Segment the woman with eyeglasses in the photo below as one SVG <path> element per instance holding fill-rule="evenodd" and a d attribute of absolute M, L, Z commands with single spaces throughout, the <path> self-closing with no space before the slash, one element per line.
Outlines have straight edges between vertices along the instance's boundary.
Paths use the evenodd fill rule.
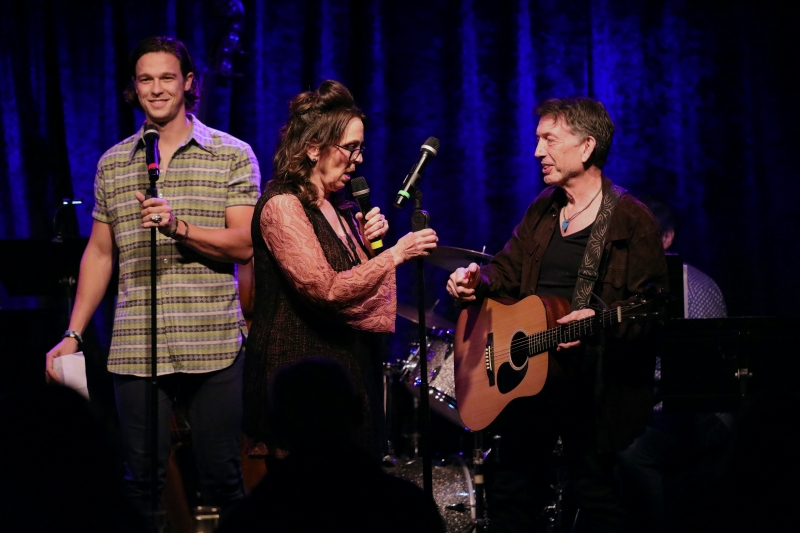
<path fill-rule="evenodd" d="M 269 417 L 267 411 L 267 381 L 278 367 L 306 356 L 321 356 L 337 360 L 351 372 L 364 400 L 362 425 L 358 439 L 368 451 L 380 457 L 384 444 L 381 385 L 383 360 L 376 344 L 376 334 L 394 331 L 396 308 L 395 268 L 408 260 L 429 254 L 436 247 L 437 235 L 430 229 L 404 235 L 395 245 L 375 257 L 367 241 L 383 238 L 389 226 L 377 206 L 366 214 L 354 213 L 354 204 L 345 200 L 343 191 L 364 155 L 364 115 L 356 106 L 350 91 L 338 81 L 326 80 L 317 90 L 300 93 L 289 102 L 290 117 L 283 127 L 273 162 L 273 175 L 257 205 L 252 225 L 256 289 L 253 323 L 247 343 L 244 381 L 245 432 L 251 440 L 251 455 L 265 455 L 270 447 Z"/>

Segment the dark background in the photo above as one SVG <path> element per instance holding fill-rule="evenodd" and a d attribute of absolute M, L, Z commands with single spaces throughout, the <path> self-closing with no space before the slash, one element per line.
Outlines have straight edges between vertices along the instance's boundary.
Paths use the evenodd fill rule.
<path fill-rule="evenodd" d="M 794 168 L 798 145 L 797 69 L 797 16 L 787 2 L 631 1 L 597 0 L 561 1 L 354 1 L 243 2 L 243 19 L 224 13 L 227 2 L 172 0 L 53 2 L 29 0 L 4 4 L 0 44 L 0 239 L 52 239 L 55 215 L 62 198 L 83 198 L 87 203 L 59 214 L 59 224 L 75 224 L 83 237 L 90 233 L 93 177 L 97 160 L 108 147 L 134 133 L 144 118 L 122 101 L 128 52 L 139 39 L 156 33 L 183 39 L 194 58 L 198 76 L 206 77 L 205 122 L 249 142 L 260 161 L 264 182 L 270 177 L 272 152 L 291 97 L 331 77 L 346 83 L 368 116 L 365 162 L 356 173 L 369 179 L 373 204 L 382 207 L 392 226 L 387 245 L 410 228 L 410 208 L 399 212 L 390 206 L 424 139 L 436 135 L 442 144 L 423 181 L 424 203 L 443 244 L 493 253 L 500 249 L 543 183 L 536 158 L 534 105 L 550 96 L 593 96 L 605 104 L 618 127 L 605 173 L 633 193 L 647 193 L 673 205 L 680 219 L 677 247 L 685 259 L 718 281 L 732 315 L 794 315 L 800 287 L 792 267 L 799 259 L 793 233 L 798 212 Z M 456 316 L 443 288 L 448 271 L 427 266 L 427 304 L 451 320 Z M 0 290 L 0 304 L 5 310 L 60 305 L 56 299 L 11 297 Z M 403 266 L 397 279 L 400 301 L 414 303 L 415 268 Z M 42 337 L 57 339 L 67 324 L 51 320 L 37 325 Z M 407 354 L 406 321 L 399 318 L 394 353 Z M 232 32 L 243 54 L 223 52 L 219 43 Z M 3 262 L 24 265 L 34 259 L 14 253 L 5 245 Z M 226 60 L 232 62 L 233 77 L 215 74 Z"/>

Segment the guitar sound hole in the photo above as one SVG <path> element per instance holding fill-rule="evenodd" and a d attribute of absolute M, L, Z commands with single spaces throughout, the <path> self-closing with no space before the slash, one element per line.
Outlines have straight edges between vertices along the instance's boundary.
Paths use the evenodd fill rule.
<path fill-rule="evenodd" d="M 527 363 L 528 359 L 527 344 L 525 333 L 517 332 L 512 338 L 509 348 L 510 355 L 508 362 L 504 362 L 499 366 L 497 374 L 497 389 L 502 394 L 506 394 L 514 390 L 522 381 L 527 373 L 528 367 Z"/>
<path fill-rule="evenodd" d="M 510 350 L 510 359 L 512 367 L 516 369 L 520 369 L 526 365 L 528 360 L 528 352 L 527 348 L 526 335 L 521 332 L 517 332 L 512 338 Z"/>

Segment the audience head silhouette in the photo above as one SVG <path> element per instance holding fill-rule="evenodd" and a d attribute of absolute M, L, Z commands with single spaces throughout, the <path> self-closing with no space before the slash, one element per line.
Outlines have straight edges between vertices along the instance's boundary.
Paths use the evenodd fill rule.
<path fill-rule="evenodd" d="M 6 531 L 68 532 L 73 531 L 134 532 L 143 531 L 144 527 L 123 494 L 122 471 L 112 452 L 113 447 L 103 425 L 92 412 L 87 401 L 75 391 L 61 385 L 40 386 L 0 395 L 0 418 L 4 422 L 3 452 L 0 456 L 0 509 Z"/>
<path fill-rule="evenodd" d="M 334 443 L 352 442 L 355 432 L 362 424 L 362 401 L 348 371 L 339 363 L 329 359 L 311 357 L 302 359 L 278 370 L 270 381 L 268 402 L 270 411 L 272 446 L 291 452 L 319 446 L 320 442 L 333 439 Z"/>

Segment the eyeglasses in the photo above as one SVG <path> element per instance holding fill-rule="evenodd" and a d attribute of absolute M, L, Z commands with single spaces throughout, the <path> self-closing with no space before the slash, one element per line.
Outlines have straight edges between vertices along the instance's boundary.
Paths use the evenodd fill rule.
<path fill-rule="evenodd" d="M 352 149 L 347 147 L 336 144 L 332 145 L 336 147 L 344 150 L 350 153 L 349 160 L 351 162 L 357 160 L 358 156 L 362 154 L 366 147 L 362 144 L 360 147 Z"/>

